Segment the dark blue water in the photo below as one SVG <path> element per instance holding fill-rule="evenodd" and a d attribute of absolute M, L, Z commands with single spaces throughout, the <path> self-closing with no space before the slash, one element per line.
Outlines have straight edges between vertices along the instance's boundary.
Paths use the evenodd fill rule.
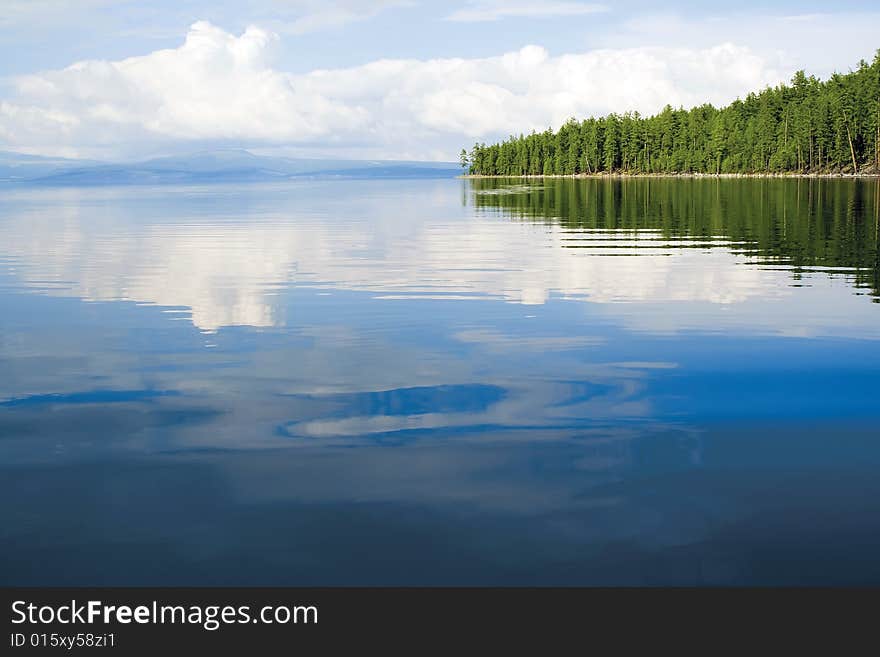
<path fill-rule="evenodd" d="M 880 329 L 876 181 L 521 181 L 421 181 L 310 181 L 279 185 L 62 189 L 3 188 L 0 207 L 0 584 L 880 584 Z"/>

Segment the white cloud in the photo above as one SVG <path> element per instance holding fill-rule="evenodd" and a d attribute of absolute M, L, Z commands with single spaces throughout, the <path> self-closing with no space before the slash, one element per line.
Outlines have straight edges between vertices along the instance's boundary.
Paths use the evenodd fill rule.
<path fill-rule="evenodd" d="M 483 22 L 496 21 L 506 18 L 521 17 L 538 18 L 545 17 L 576 16 L 608 11 L 607 7 L 603 5 L 579 2 L 565 1 L 546 2 L 533 0 L 471 0 L 466 6 L 455 11 L 448 16 L 447 20 L 462 22 Z"/>
<path fill-rule="evenodd" d="M 180 143 L 234 142 L 246 146 L 308 146 L 378 157 L 451 157 L 467 142 L 558 125 L 569 117 L 628 110 L 653 113 L 667 103 L 688 106 L 705 102 L 724 103 L 744 93 L 779 81 L 791 74 L 747 48 L 727 43 L 701 49 L 667 47 L 608 49 L 553 56 L 537 45 L 496 56 L 475 59 L 379 60 L 359 66 L 291 74 L 273 68 L 273 51 L 278 35 L 254 26 L 236 36 L 206 22 L 194 23 L 181 46 L 119 61 L 82 61 L 63 69 L 17 78 L 12 98 L 0 102 L 0 147 L 38 153 L 111 157 L 149 152 Z"/>
<path fill-rule="evenodd" d="M 283 3 L 271 3 L 272 15 L 283 17 L 272 22 L 272 26 L 280 32 L 298 35 L 321 30 L 335 28 L 351 23 L 369 19 L 388 9 L 413 6 L 411 0 L 337 0 L 331 3 L 324 0 L 289 0 Z"/>
<path fill-rule="evenodd" d="M 700 17 L 684 16 L 673 13 L 645 13 L 591 36 L 591 42 L 599 46 L 617 47 L 621 44 L 637 43 L 646 46 L 673 47 L 685 42 L 693 48 L 706 48 L 725 40 L 747 48 L 753 53 L 772 59 L 780 66 L 789 70 L 805 69 L 808 73 L 825 77 L 836 71 L 846 71 L 862 58 L 870 60 L 878 47 L 877 27 L 880 23 L 880 12 L 873 10 L 786 15 L 780 14 L 770 8 L 762 12 L 735 13 Z"/>
<path fill-rule="evenodd" d="M 194 11 L 209 11 L 227 17 L 239 16 L 242 12 L 271 24 L 279 32 L 297 34 L 337 27 L 354 22 L 369 19 L 388 9 L 412 6 L 412 0 L 285 0 L 250 0 L 246 3 L 229 0 L 187 3 L 195 6 L 183 7 L 165 6 L 159 1 L 150 6 L 138 7 L 130 0 L 1 0 L 0 29 L 5 27 L 70 25 L 71 23 L 92 24 L 101 19 L 109 19 L 121 34 L 145 35 L 155 38 L 168 38 L 170 25 L 178 25 L 180 20 Z M 126 11 L 118 13 L 104 10 L 119 10 L 121 4 Z M 145 15 L 149 17 L 147 23 L 142 22 Z"/>
<path fill-rule="evenodd" d="M 3 0 L 0 10 L 0 27 L 12 26 L 37 22 L 42 24 L 51 23 L 68 18 L 72 8 L 70 0 Z M 80 13 L 109 6 L 113 4 L 118 4 L 119 0 L 78 0 L 75 10 Z"/>

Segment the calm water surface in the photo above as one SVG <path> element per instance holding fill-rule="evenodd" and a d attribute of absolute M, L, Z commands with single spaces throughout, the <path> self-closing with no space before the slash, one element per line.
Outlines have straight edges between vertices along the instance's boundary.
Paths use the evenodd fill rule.
<path fill-rule="evenodd" d="M 63 189 L 3 187 L 0 201 L 0 584 L 880 584 L 880 278 L 877 181 L 742 180 L 514 181 L 326 181 L 269 185 Z"/>

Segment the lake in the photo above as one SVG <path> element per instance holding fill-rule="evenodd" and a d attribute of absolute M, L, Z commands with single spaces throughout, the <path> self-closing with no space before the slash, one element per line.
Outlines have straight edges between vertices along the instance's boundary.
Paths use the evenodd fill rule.
<path fill-rule="evenodd" d="M 0 579 L 3 585 L 365 585 L 588 584 L 611 585 L 880 584 L 880 261 L 878 253 L 879 180 L 755 179 L 309 180 L 275 184 L 84 188 L 4 186 L 0 193 Z"/>

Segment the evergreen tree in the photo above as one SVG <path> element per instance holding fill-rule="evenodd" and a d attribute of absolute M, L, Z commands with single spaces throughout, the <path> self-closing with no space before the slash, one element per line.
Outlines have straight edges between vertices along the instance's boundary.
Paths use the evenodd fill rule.
<path fill-rule="evenodd" d="M 880 172 L 880 49 L 870 64 L 862 60 L 855 71 L 835 75 L 823 82 L 798 70 L 789 83 L 749 94 L 718 110 L 708 103 L 688 110 L 667 106 L 657 115 L 642 118 L 636 111 L 579 121 L 570 118 L 560 129 L 509 137 L 507 141 L 489 146 L 477 143 L 469 153 L 463 150 L 459 159 L 472 175 L 559 175 L 617 173 L 819 173 Z"/>

